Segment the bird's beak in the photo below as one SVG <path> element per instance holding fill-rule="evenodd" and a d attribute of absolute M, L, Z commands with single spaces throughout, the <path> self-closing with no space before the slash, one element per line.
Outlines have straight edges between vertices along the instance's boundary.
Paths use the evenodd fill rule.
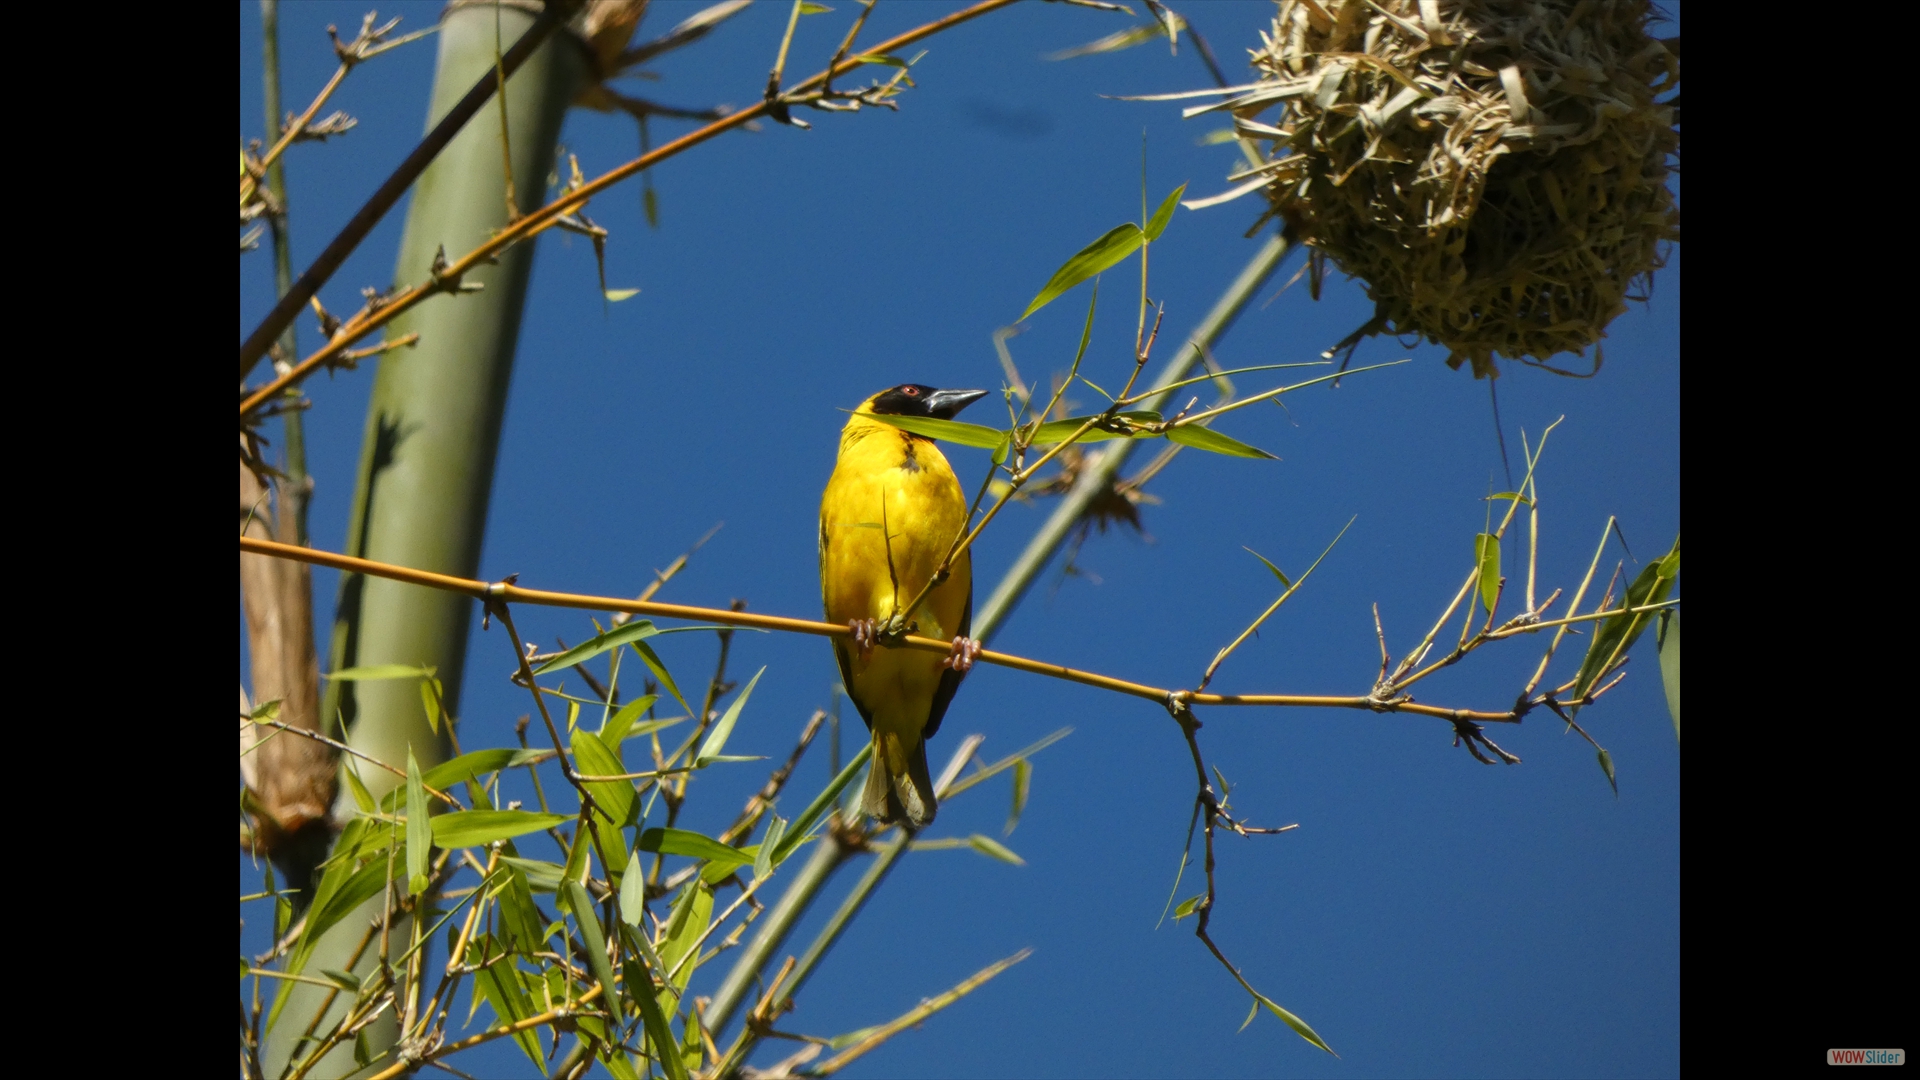
<path fill-rule="evenodd" d="M 936 390 L 924 399 L 927 416 L 943 419 L 951 419 L 968 405 L 988 394 L 987 390 Z"/>

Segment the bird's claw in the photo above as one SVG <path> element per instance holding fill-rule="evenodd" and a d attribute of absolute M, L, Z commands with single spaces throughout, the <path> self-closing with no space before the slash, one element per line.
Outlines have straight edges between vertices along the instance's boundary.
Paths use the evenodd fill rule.
<path fill-rule="evenodd" d="M 960 636 L 953 639 L 951 655 L 943 661 L 941 666 L 950 668 L 963 675 L 968 672 L 982 651 L 983 647 L 981 640 Z"/>
<path fill-rule="evenodd" d="M 849 622 L 853 643 L 863 661 L 869 658 L 878 638 L 878 621 L 873 619 L 856 619 Z"/>

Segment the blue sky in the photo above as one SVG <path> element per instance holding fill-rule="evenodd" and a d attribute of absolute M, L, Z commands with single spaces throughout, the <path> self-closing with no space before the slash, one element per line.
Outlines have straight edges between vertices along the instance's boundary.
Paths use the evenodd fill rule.
<path fill-rule="evenodd" d="M 1183 923 L 1159 926 L 1194 795 L 1178 729 L 1152 704 L 984 665 L 967 680 L 929 752 L 936 766 L 974 731 L 990 761 L 1065 725 L 1074 733 L 1036 758 L 1031 803 L 1008 843 L 1024 868 L 953 850 L 909 855 L 809 986 L 786 1027 L 827 1036 L 885 1021 L 1023 946 L 1033 957 L 845 1071 L 847 1076 L 1659 1076 L 1679 1071 L 1679 755 L 1648 638 L 1620 688 L 1582 716 L 1620 770 L 1616 799 L 1585 743 L 1544 713 L 1493 736 L 1525 764 L 1487 768 L 1454 746 L 1444 721 L 1341 711 L 1201 709 L 1203 750 L 1233 784 L 1233 808 L 1256 824 L 1301 826 L 1279 837 L 1222 838 L 1214 936 L 1254 985 L 1313 1024 L 1342 1056 L 1332 1059 L 1265 1015 L 1237 1034 L 1248 1000 Z M 647 228 L 635 181 L 595 199 L 588 213 L 611 230 L 606 278 L 641 294 L 605 308 L 589 244 L 552 233 L 539 241 L 479 575 L 567 591 L 630 595 L 717 522 L 726 522 L 661 599 L 816 618 L 818 503 L 845 413 L 870 392 L 901 382 L 998 389 L 1002 378 L 991 342 L 1069 254 L 1139 211 L 1143 131 L 1149 197 L 1224 191 L 1232 148 L 1196 144 L 1219 121 L 1099 96 L 1200 88 L 1210 80 L 1185 43 L 1054 63 L 1042 56 L 1130 25 L 1126 16 L 1034 2 L 930 39 L 899 113 L 807 114 L 815 127 L 730 134 L 656 168 L 661 227 Z M 1378 603 L 1395 657 L 1415 644 L 1467 573 L 1490 486 L 1506 488 L 1485 382 L 1444 367 L 1444 350 L 1373 339 L 1354 361 L 1415 360 L 1228 416 L 1219 429 L 1281 456 L 1264 463 L 1185 452 L 1152 484 L 1144 535 L 1096 532 L 1067 578 L 1056 563 L 997 635 L 994 648 L 1160 685 L 1192 686 L 1212 656 L 1275 596 L 1275 581 L 1243 545 L 1297 574 L 1357 514 L 1354 526 L 1305 587 L 1215 678 L 1222 692 L 1365 693 L 1379 662 L 1369 605 Z M 1541 469 L 1543 590 L 1576 585 L 1611 514 L 1642 562 L 1665 552 L 1679 529 L 1679 249 L 1651 294 L 1612 325 L 1600 376 L 1582 381 L 1510 365 L 1498 388 L 1509 454 L 1561 415 Z M 286 157 L 297 272 L 421 135 L 434 56 L 431 40 L 383 56 L 352 73 L 334 101 L 361 122 L 345 138 L 297 146 Z M 1174 341 L 1195 325 L 1253 252 L 1254 198 L 1177 216 L 1152 253 L 1152 290 Z M 1372 313 L 1360 286 L 1334 274 L 1317 304 L 1292 277 L 1292 255 L 1215 352 L 1227 367 L 1311 360 Z M 740 634 L 735 677 L 767 667 L 729 750 L 781 756 L 837 677 L 827 644 L 812 637 Z M 752 102 L 764 83 L 787 7 L 764 2 L 656 67 L 639 92 L 681 105 Z M 314 545 L 340 551 L 371 379 L 367 370 L 309 383 Z M 503 745 L 530 701 L 507 681 L 511 647 L 476 618 L 461 708 L 464 746 Z M 1544 635 L 1497 644 L 1421 685 L 1421 701 L 1493 710 L 1510 704 L 1545 645 Z M 364 7 L 311 0 L 282 6 L 283 101 L 297 111 L 333 70 L 324 26 L 356 27 Z M 1084 318 L 1085 288 L 1039 313 L 1009 347 L 1029 380 L 1066 370 Z M 1110 272 L 1085 369 L 1096 382 L 1125 381 L 1136 276 Z M 1184 8 L 1235 78 L 1273 6 L 1216 0 Z M 396 209 L 321 292 L 329 310 L 353 311 L 361 286 L 390 282 L 404 208 Z M 575 111 L 562 139 L 592 177 L 638 152 L 631 120 Z M 1002 779 L 945 803 L 930 836 L 1001 835 L 1009 799 Z M 765 776 L 753 765 L 702 777 L 685 826 L 717 832 Z M 976 548 L 980 600 L 1049 509 L 1011 506 Z M 240 5 L 240 135 L 261 133 L 258 8 Z M 810 75 L 838 43 L 853 4 L 803 23 L 788 70 Z M 272 304 L 270 254 L 241 259 L 241 333 Z M 882 2 L 868 24 L 876 41 L 958 5 Z M 675 634 L 660 649 L 685 682 L 711 669 L 711 639 Z M 530 609 L 516 615 L 530 640 L 588 636 L 581 614 Z M 462 1066 L 478 1075 L 526 1075 L 528 1063 L 504 1041 Z M 828 777 L 824 740 L 801 766 L 789 815 Z M 656 0 L 641 33 L 660 32 L 700 5 Z M 969 490 L 987 467 L 984 450 L 946 450 Z M 795 937 L 796 952 L 856 875 L 847 872 Z M 438 4 L 393 4 L 406 29 L 432 23 Z M 337 577 L 315 573 L 320 616 L 329 621 Z M 260 875 L 241 859 L 243 893 Z"/>

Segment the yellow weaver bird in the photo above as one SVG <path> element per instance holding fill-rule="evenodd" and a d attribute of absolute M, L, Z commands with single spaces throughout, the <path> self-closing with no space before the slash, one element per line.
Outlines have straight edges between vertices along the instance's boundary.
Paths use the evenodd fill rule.
<path fill-rule="evenodd" d="M 914 612 L 902 611 L 930 583 L 968 519 L 967 501 L 948 462 L 932 440 L 872 419 L 874 413 L 950 419 L 987 390 L 943 390 L 907 383 L 875 394 L 857 408 L 842 432 L 836 466 L 823 497 L 820 533 L 821 580 L 826 620 L 851 626 L 853 639 L 832 639 L 846 691 L 869 728 L 873 746 L 872 764 L 863 796 L 863 812 L 885 824 L 905 820 L 918 830 L 934 820 L 936 803 L 923 741 L 936 732 L 960 682 L 981 649 L 969 636 L 972 611 L 971 552 L 964 552 Z M 900 648 L 880 648 L 906 633 L 954 641 L 949 656 Z"/>

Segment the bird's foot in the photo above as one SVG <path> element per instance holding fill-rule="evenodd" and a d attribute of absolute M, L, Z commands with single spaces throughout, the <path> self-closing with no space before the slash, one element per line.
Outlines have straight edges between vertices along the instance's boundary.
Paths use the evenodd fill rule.
<path fill-rule="evenodd" d="M 900 646 L 906 637 L 918 628 L 916 622 L 903 622 L 897 615 L 888 619 L 859 619 L 850 621 L 849 625 L 854 643 L 863 660 L 868 659 L 876 646 L 894 648 Z"/>
<path fill-rule="evenodd" d="M 941 666 L 950 668 L 963 675 L 968 672 L 983 649 L 981 640 L 961 636 L 953 639 L 951 655 L 943 661 Z"/>
<path fill-rule="evenodd" d="M 872 619 L 856 619 L 850 621 L 849 626 L 852 636 L 852 641 L 856 648 L 860 657 L 864 661 L 870 657 L 877 640 L 879 621 Z"/>

